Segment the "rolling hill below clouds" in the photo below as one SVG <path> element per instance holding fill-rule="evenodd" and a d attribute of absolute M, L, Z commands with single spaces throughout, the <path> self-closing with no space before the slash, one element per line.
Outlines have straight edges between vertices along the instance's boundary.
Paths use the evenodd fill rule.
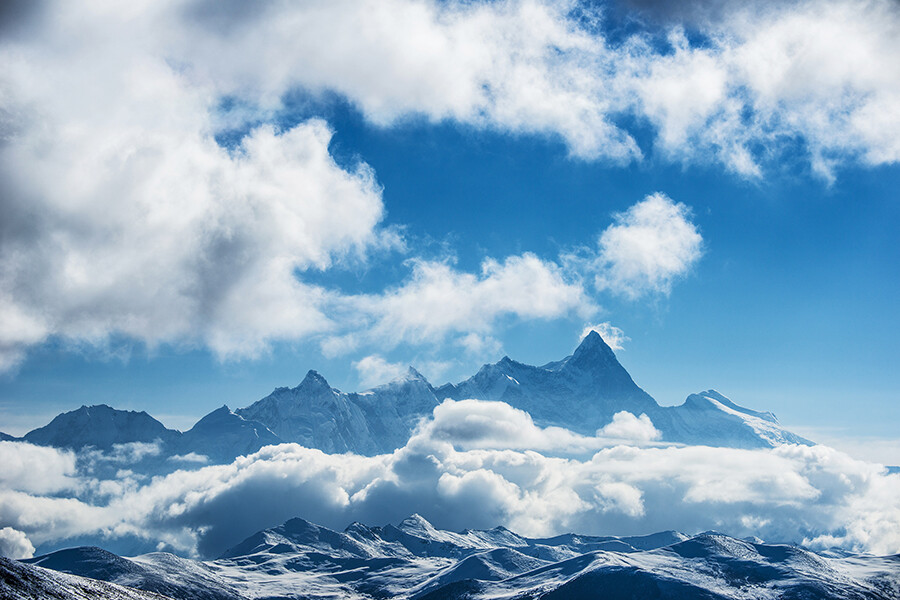
<path fill-rule="evenodd" d="M 145 464 L 156 470 L 173 469 L 187 461 L 228 462 L 241 455 L 252 453 L 267 445 L 290 442 L 332 453 L 351 452 L 368 456 L 390 452 L 406 443 L 419 421 L 428 417 L 444 399 L 473 399 L 504 402 L 530 414 L 538 426 L 559 426 L 590 437 L 602 429 L 611 437 L 616 437 L 615 415 L 624 411 L 636 417 L 647 415 L 658 433 L 655 438 L 662 442 L 741 448 L 764 448 L 786 443 L 810 444 L 805 439 L 781 428 L 773 414 L 743 408 L 713 390 L 689 396 L 682 405 L 664 408 L 636 384 L 598 333 L 590 332 L 571 356 L 536 368 L 505 357 L 494 364 L 484 365 L 476 374 L 462 382 L 435 388 L 411 366 L 407 375 L 362 393 L 346 393 L 331 387 L 319 373 L 311 370 L 296 388 L 279 388 L 250 406 L 232 411 L 226 406 L 208 414 L 186 433 L 170 430 L 144 412 L 119 411 L 106 406 L 84 407 L 58 416 L 48 425 L 30 432 L 22 439 L 35 444 L 75 449 L 90 445 L 104 450 L 127 443 L 157 444 L 157 449 L 146 448 Z"/>

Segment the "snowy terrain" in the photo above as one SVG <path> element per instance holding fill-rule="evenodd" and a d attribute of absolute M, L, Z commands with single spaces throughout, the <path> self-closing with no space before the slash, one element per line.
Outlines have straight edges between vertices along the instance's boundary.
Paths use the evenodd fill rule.
<path fill-rule="evenodd" d="M 25 564 L 5 558 L 0 557 L 0 600 L 42 600 L 47 599 L 70 600 L 92 600 L 96 599 L 115 600 L 165 600 L 166 597 L 152 592 L 63 573 L 53 570 Z"/>
<path fill-rule="evenodd" d="M 106 406 L 84 407 L 58 416 L 48 425 L 25 434 L 24 440 L 35 444 L 77 449 L 88 445 L 107 450 L 116 444 L 157 443 L 157 452 L 148 452 L 142 470 L 156 472 L 171 471 L 193 460 L 222 464 L 271 444 L 293 442 L 330 453 L 350 452 L 369 456 L 391 452 L 405 444 L 421 419 L 429 417 L 443 399 L 501 401 L 529 413 L 539 426 L 559 426 L 587 436 L 610 424 L 616 414 L 625 411 L 635 416 L 647 415 L 663 442 L 741 448 L 764 448 L 786 443 L 810 444 L 805 439 L 781 428 L 773 414 L 742 408 L 714 390 L 692 395 L 680 406 L 663 407 L 637 386 L 599 334 L 591 332 L 570 357 L 537 368 L 505 358 L 483 367 L 468 380 L 435 388 L 412 367 L 405 376 L 362 393 L 346 393 L 331 387 L 322 375 L 311 370 L 296 388 L 279 388 L 250 406 L 232 411 L 226 405 L 207 415 L 186 433 L 168 429 L 145 412 L 119 411 Z"/>
<path fill-rule="evenodd" d="M 282 525 L 256 533 L 211 562 L 194 561 L 159 552 L 126 559 L 96 548 L 83 547 L 60 551 L 25 562 L 50 569 L 164 594 L 173 598 L 221 600 L 280 598 L 668 598 L 743 599 L 747 598 L 860 599 L 894 599 L 900 596 L 900 556 L 819 555 L 796 547 L 741 540 L 710 532 L 690 538 L 672 531 L 651 535 L 616 538 L 569 534 L 543 539 L 527 538 L 501 527 L 488 530 L 441 531 L 416 514 L 395 525 L 374 528 L 355 522 L 340 533 L 295 517 Z M 84 581 L 4 560 L 0 567 L 25 573 L 17 579 L 0 579 L 0 598 L 38 598 L 27 591 L 38 585 L 59 581 L 71 585 Z M 60 598 L 82 597 L 60 586 Z M 114 598 L 145 597 L 110 594 Z"/>

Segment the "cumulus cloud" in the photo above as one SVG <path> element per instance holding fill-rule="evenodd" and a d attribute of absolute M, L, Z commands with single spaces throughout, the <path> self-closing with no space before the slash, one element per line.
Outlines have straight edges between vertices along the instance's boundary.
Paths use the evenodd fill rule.
<path fill-rule="evenodd" d="M 597 309 L 579 282 L 570 280 L 556 262 L 543 260 L 532 253 L 508 257 L 502 262 L 492 259 L 485 259 L 478 274 L 459 271 L 446 262 L 415 261 L 411 279 L 400 286 L 378 295 L 354 297 L 352 305 L 356 312 L 371 318 L 370 334 L 379 340 L 387 341 L 439 339 L 448 334 L 489 333 L 496 320 L 504 316 L 514 316 L 525 319 L 552 319 L 573 313 L 588 316 Z"/>
<path fill-rule="evenodd" d="M 579 340 L 583 340 L 587 335 L 593 331 L 597 332 L 608 346 L 613 350 L 622 350 L 625 342 L 630 341 L 630 338 L 625 335 L 624 331 L 608 322 L 603 322 L 593 325 L 587 325 L 582 331 Z"/>
<path fill-rule="evenodd" d="M 9 527 L 4 527 L 0 529 L 0 556 L 3 556 L 14 559 L 25 559 L 33 557 L 35 548 L 24 533 Z"/>
<path fill-rule="evenodd" d="M 480 273 L 464 273 L 443 262 L 415 260 L 410 279 L 372 297 L 352 298 L 304 281 L 303 273 L 365 258 L 381 248 L 403 246 L 397 234 L 382 223 L 385 208 L 375 174 L 364 164 L 338 166 L 328 151 L 331 128 L 316 118 L 284 128 L 273 126 L 285 94 L 341 95 L 358 107 L 369 121 L 385 128 L 412 115 L 517 134 L 547 135 L 562 140 L 572 155 L 586 159 L 637 160 L 650 149 L 678 163 L 714 163 L 755 178 L 786 149 L 804 148 L 811 168 L 828 180 L 842 164 L 890 165 L 900 160 L 900 46 L 900 12 L 890 0 L 731 4 L 712 2 L 715 17 L 696 20 L 701 36 L 689 38 L 675 23 L 635 31 L 613 42 L 605 34 L 604 14 L 567 1 L 534 0 L 512 3 L 406 1 L 275 3 L 243 10 L 207 0 L 120 5 L 55 3 L 33 10 L 15 5 L 0 45 L 0 181 L 0 369 L 13 368 L 29 348 L 51 338 L 102 345 L 114 334 L 148 343 L 205 344 L 223 358 L 259 355 L 273 342 L 325 335 L 323 349 L 334 354 L 353 346 L 351 331 L 358 326 L 412 343 L 449 336 L 473 349 L 503 316 L 530 319 L 591 312 L 575 280 L 562 278 L 552 262 L 527 254 L 486 260 Z M 666 292 L 699 256 L 699 238 L 682 205 L 656 199 L 631 209 L 601 237 L 599 286 L 629 296 Z M 650 124 L 653 148 L 639 148 L 625 124 Z M 533 306 L 509 297 L 484 303 L 485 293 L 534 293 Z M 226 150 L 216 140 L 224 131 L 239 137 Z M 475 305 L 469 293 L 485 308 L 466 326 Z M 425 318 L 418 306 L 439 311 Z M 456 299 L 459 308 L 440 313 Z"/>
<path fill-rule="evenodd" d="M 599 239 L 599 251 L 593 267 L 597 270 L 596 283 L 599 289 L 604 289 L 633 298 L 648 294 L 669 294 L 674 280 L 687 274 L 702 254 L 702 238 L 696 227 L 690 220 L 690 210 L 686 205 L 674 202 L 664 194 L 656 193 L 635 204 L 626 211 L 615 216 L 616 223 L 604 230 Z"/>
<path fill-rule="evenodd" d="M 43 493 L 52 493 L 73 488 L 76 484 L 76 457 L 72 452 L 37 446 L 24 442 L 0 441 L 0 464 L 4 465 L 0 473 L 0 487 L 24 492 Z"/>
<path fill-rule="evenodd" d="M 298 515 L 331 527 L 342 527 L 354 520 L 375 524 L 395 522 L 416 511 L 443 528 L 490 527 L 501 524 L 528 535 L 540 536 L 572 531 L 600 534 L 635 534 L 674 528 L 689 533 L 712 529 L 738 536 L 754 535 L 770 541 L 803 543 L 816 548 L 836 546 L 884 555 L 900 551 L 900 476 L 825 446 L 785 446 L 764 450 L 674 446 L 586 437 L 557 428 L 536 428 L 528 415 L 500 402 L 443 402 L 402 449 L 383 456 L 330 455 L 294 444 L 270 446 L 227 465 L 212 465 L 103 489 L 87 478 L 69 495 L 16 491 L 27 486 L 8 483 L 0 491 L 0 525 L 22 532 L 36 545 L 79 536 L 143 538 L 148 544 L 211 557 L 257 530 Z M 647 439 L 652 427 L 644 418 L 620 414 L 601 433 Z"/>
<path fill-rule="evenodd" d="M 597 436 L 629 441 L 633 442 L 650 441 L 661 438 L 661 433 L 654 426 L 650 419 L 646 414 L 642 414 L 638 417 L 626 411 L 621 411 L 614 414 L 612 422 L 597 431 Z"/>
<path fill-rule="evenodd" d="M 667 11 L 662 27 L 668 34 L 668 45 L 657 44 L 656 29 L 637 31 L 622 41 L 613 42 L 604 34 L 604 9 L 592 10 L 576 2 L 540 0 L 512 3 L 428 2 L 393 0 L 386 2 L 312 2 L 232 15 L 206 1 L 189 3 L 185 12 L 162 16 L 174 22 L 183 59 L 229 92 L 252 90 L 255 97 L 274 99 L 291 86 L 338 92 L 353 101 L 372 122 L 385 126 L 410 114 L 518 133 L 550 134 L 561 138 L 575 157 L 636 160 L 644 153 L 621 123 L 623 115 L 634 115 L 654 125 L 656 148 L 674 161 L 715 161 L 740 174 L 756 178 L 784 140 L 799 140 L 807 147 L 812 167 L 828 178 L 834 165 L 856 161 L 871 165 L 898 162 L 898 68 L 895 60 L 900 12 L 892 1 L 833 0 L 778 3 L 692 2 Z M 703 34 L 700 42 L 690 43 L 678 23 L 684 20 Z"/>
<path fill-rule="evenodd" d="M 353 367 L 358 372 L 360 381 L 363 386 L 373 387 L 401 376 L 407 371 L 407 367 L 399 363 L 390 363 L 382 357 L 378 355 L 370 355 L 352 363 Z"/>

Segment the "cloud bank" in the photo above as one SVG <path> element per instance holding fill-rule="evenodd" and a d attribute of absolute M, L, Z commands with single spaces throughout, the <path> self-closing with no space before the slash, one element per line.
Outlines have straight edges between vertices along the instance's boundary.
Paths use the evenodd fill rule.
<path fill-rule="evenodd" d="M 828 447 L 783 446 L 765 451 L 661 445 L 652 441 L 654 428 L 646 417 L 620 413 L 593 438 L 560 429 L 536 427 L 528 415 L 505 404 L 468 400 L 442 403 L 403 448 L 383 456 L 329 455 L 294 444 L 271 446 L 226 465 L 208 466 L 149 479 L 123 470 L 115 481 L 101 481 L 81 473 L 75 486 L 60 483 L 55 493 L 40 492 L 24 473 L 6 480 L 0 494 L 0 525 L 23 533 L 36 546 L 82 535 L 108 542 L 125 535 L 144 539 L 149 546 L 211 557 L 257 530 L 297 516 L 340 529 L 354 520 L 376 524 L 395 522 L 416 511 L 443 528 L 492 527 L 501 524 L 528 535 L 540 536 L 572 531 L 600 534 L 640 534 L 674 528 L 689 533 L 713 529 L 738 536 L 754 535 L 770 541 L 803 543 L 814 548 L 837 546 L 884 555 L 900 551 L 900 475 L 888 473 L 882 466 L 859 461 Z M 0 444 L 2 460 L 24 452 L 56 452 L 19 443 Z"/>
<path fill-rule="evenodd" d="M 304 281 L 303 273 L 334 269 L 405 244 L 400 234 L 388 224 L 378 178 L 366 164 L 338 165 L 328 151 L 331 127 L 320 119 L 276 127 L 287 94 L 324 99 L 335 93 L 356 106 L 370 123 L 383 128 L 414 119 L 560 140 L 576 159 L 629 162 L 647 155 L 682 164 L 714 164 L 752 179 L 796 156 L 827 181 L 844 166 L 897 164 L 900 154 L 900 11 L 891 0 L 757 3 L 739 7 L 717 4 L 712 17 L 692 18 L 690 35 L 674 20 L 660 26 L 636 27 L 626 37 L 608 35 L 606 10 L 564 0 L 480 3 L 410 0 L 271 3 L 242 9 L 209 0 L 176 0 L 127 4 L 51 2 L 33 10 L 14 10 L 0 44 L 0 283 L 0 369 L 13 369 L 33 346 L 51 339 L 103 347 L 115 335 L 153 346 L 165 343 L 208 346 L 221 358 L 259 356 L 275 342 L 317 338 L 329 354 L 350 349 L 352 335 L 412 344 L 452 341 L 468 347 L 491 346 L 491 331 L 503 319 L 591 318 L 596 308 L 587 279 L 604 291 L 632 298 L 667 293 L 700 257 L 700 238 L 685 206 L 655 195 L 626 211 L 602 234 L 593 271 L 566 272 L 562 262 L 530 254 L 486 258 L 477 273 L 456 268 L 450 260 L 427 260 L 410 253 L 410 276 L 373 295 L 350 295 Z M 651 143 L 639 148 L 635 128 L 650 131 Z M 218 141 L 223 133 L 238 137 L 224 148 Z"/>

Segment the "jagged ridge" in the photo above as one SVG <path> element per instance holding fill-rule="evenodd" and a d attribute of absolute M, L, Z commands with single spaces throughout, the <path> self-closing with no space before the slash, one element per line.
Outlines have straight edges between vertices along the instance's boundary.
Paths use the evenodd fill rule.
<path fill-rule="evenodd" d="M 59 416 L 49 424 L 26 435 L 24 439 L 33 443 L 73 448 L 89 445 L 106 448 L 118 443 L 159 441 L 165 445 L 164 455 L 205 454 L 212 462 L 226 462 L 270 444 L 294 442 L 331 453 L 352 452 L 369 455 L 389 452 L 405 444 L 419 420 L 429 417 L 435 407 L 446 398 L 501 401 L 528 412 L 540 426 L 556 425 L 589 435 L 610 422 L 619 410 L 649 417 L 666 442 L 747 448 L 769 447 L 784 443 L 810 444 L 805 439 L 783 429 L 772 414 L 743 408 L 714 390 L 692 395 L 680 406 L 663 407 L 636 384 L 598 333 L 590 332 L 571 356 L 536 368 L 507 358 L 484 366 L 468 380 L 435 388 L 411 366 L 405 376 L 362 393 L 345 393 L 330 386 L 323 376 L 312 369 L 296 388 L 282 387 L 247 407 L 232 411 L 225 406 L 210 413 L 185 434 L 168 429 L 145 413 L 118 411 L 107 406 L 85 407 Z"/>

